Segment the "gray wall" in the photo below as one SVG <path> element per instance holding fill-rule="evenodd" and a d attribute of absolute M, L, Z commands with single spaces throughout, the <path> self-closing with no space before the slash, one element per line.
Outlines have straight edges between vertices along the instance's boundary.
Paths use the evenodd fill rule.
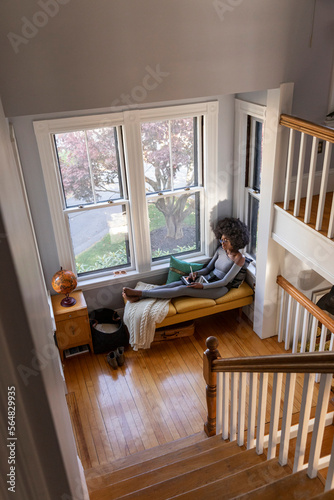
<path fill-rule="evenodd" d="M 296 107 L 303 112 L 306 103 L 314 117 L 327 111 L 332 60 L 334 6 L 332 0 L 317 0 L 313 27 L 314 0 L 228 0 L 221 2 L 209 0 L 94 0 L 38 0 L 13 0 L 1 3 L 0 27 L 2 38 L 0 87 L 6 115 L 11 116 L 110 107 L 115 101 L 124 100 L 121 95 L 130 95 L 129 103 L 135 104 L 194 98 L 276 88 L 284 81 L 295 81 L 297 90 Z M 165 74 L 155 81 L 151 78 L 146 92 L 141 91 L 149 67 L 154 70 L 158 67 Z M 48 4 L 48 14 L 42 9 L 41 4 Z M 313 30 L 312 47 L 309 41 Z"/>

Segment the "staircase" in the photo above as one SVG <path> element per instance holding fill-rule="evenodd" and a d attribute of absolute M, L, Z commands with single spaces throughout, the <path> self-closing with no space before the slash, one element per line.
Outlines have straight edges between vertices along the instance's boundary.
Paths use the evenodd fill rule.
<path fill-rule="evenodd" d="M 237 443 L 224 441 L 221 435 L 206 438 L 203 433 L 178 440 L 163 446 L 144 451 L 117 461 L 108 466 L 103 466 L 86 471 L 86 478 L 91 500 L 136 499 L 162 500 L 171 498 L 205 500 L 209 498 L 218 499 L 232 499 L 236 498 L 276 500 L 290 498 L 334 498 L 333 490 L 324 494 L 324 479 L 320 474 L 311 480 L 307 475 L 307 471 L 303 470 L 293 474 L 290 463 L 281 467 L 276 457 L 268 461 L 265 454 L 258 455 L 254 449 L 246 450 L 244 446 L 240 447 Z M 332 433 L 332 429 L 327 428 L 326 432 Z"/>

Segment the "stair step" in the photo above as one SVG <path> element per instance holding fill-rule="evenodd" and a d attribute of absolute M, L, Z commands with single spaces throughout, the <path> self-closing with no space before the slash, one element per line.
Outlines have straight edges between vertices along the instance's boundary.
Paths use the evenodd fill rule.
<path fill-rule="evenodd" d="M 262 487 L 256 489 L 248 493 L 233 498 L 240 500 L 285 500 L 288 498 L 295 498 L 310 499 L 323 492 L 324 486 L 318 477 L 311 479 L 307 476 L 307 470 L 302 470 L 289 476 Z"/>
<path fill-rule="evenodd" d="M 226 443 L 223 442 L 225 446 L 219 446 L 199 453 L 192 449 L 192 455 L 180 460 L 176 460 L 169 464 L 162 464 L 159 468 L 153 464 L 154 469 L 126 479 L 118 482 L 115 481 L 114 475 L 112 475 L 112 481 L 104 488 L 99 488 L 99 490 L 91 492 L 90 496 L 91 500 L 111 500 L 119 498 L 126 493 L 127 494 L 179 476 L 189 472 L 198 470 L 202 468 L 222 461 L 222 460 L 243 452 L 243 448 L 239 447 L 236 442 Z"/>
<path fill-rule="evenodd" d="M 89 470 L 85 472 L 87 485 L 90 492 L 129 478 L 190 457 L 210 450 L 224 446 L 231 445 L 231 443 L 224 441 L 221 435 L 218 435 L 193 443 L 187 440 L 182 443 L 178 442 L 178 447 L 174 447 L 170 452 L 170 446 L 166 447 L 160 455 L 156 457 L 156 452 L 160 449 L 155 450 L 152 456 L 152 450 L 146 450 L 130 457 L 125 457 L 131 460 L 123 459 L 116 464 L 114 463 L 109 466 L 101 466 L 90 470 L 94 473 L 89 475 Z M 115 466 L 124 466 L 116 469 L 111 469 Z M 97 469 L 101 475 L 96 475 Z M 181 444 L 186 445 L 185 447 L 180 447 Z M 129 461 L 130 465 L 126 465 Z M 145 453 L 150 451 L 151 453 Z"/>
<path fill-rule="evenodd" d="M 171 498 L 180 494 L 200 487 L 223 478 L 252 466 L 258 463 L 265 461 L 265 456 L 256 454 L 255 450 L 246 450 L 234 455 L 198 469 L 180 475 L 134 492 L 129 494 L 124 493 L 124 495 L 118 498 L 124 500 L 137 499 L 146 500 L 150 498 L 154 499 L 165 500 Z M 97 497 L 91 497 L 91 500 L 105 500 L 109 497 Z M 159 476 L 156 478 L 159 480 Z"/>
<path fill-rule="evenodd" d="M 109 464 L 105 464 L 92 468 L 86 470 L 85 472 L 86 480 L 112 473 L 114 471 L 156 458 L 162 455 L 166 455 L 175 451 L 185 448 L 194 444 L 207 441 L 207 437 L 204 431 L 161 445 L 156 446 L 116 460 Z M 222 440 L 221 436 L 214 436 L 212 437 L 220 441 Z"/>
<path fill-rule="evenodd" d="M 277 457 L 271 460 L 263 462 L 247 469 L 196 489 L 180 495 L 173 497 L 178 500 L 206 500 L 209 498 L 223 500 L 228 500 L 234 497 L 245 493 L 252 489 L 257 488 L 275 481 L 291 474 L 291 468 L 287 465 L 282 467 L 278 462 Z"/>

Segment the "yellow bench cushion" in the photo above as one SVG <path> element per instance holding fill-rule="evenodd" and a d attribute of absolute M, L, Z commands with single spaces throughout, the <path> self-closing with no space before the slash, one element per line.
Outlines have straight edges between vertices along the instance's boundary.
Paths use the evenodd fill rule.
<path fill-rule="evenodd" d="M 239 288 L 232 288 L 228 293 L 221 297 L 215 300 L 213 299 L 202 298 L 182 297 L 175 298 L 170 302 L 175 306 L 176 313 L 180 314 L 185 313 L 192 311 L 203 309 L 217 305 L 233 302 L 238 300 L 238 299 L 253 295 L 253 291 L 250 286 L 245 283 L 242 283 Z"/>
<path fill-rule="evenodd" d="M 214 306 L 216 304 L 215 300 L 211 299 L 202 298 L 182 297 L 178 297 L 180 298 L 171 299 L 178 314 L 188 312 L 194 310 L 201 309 Z"/>
<path fill-rule="evenodd" d="M 231 302 L 235 300 L 237 300 L 242 297 L 249 296 L 253 295 L 253 291 L 251 287 L 246 283 L 245 282 L 241 284 L 239 288 L 233 288 L 225 295 L 215 300 L 216 305 L 217 304 L 222 304 L 227 302 Z"/>
<path fill-rule="evenodd" d="M 169 304 L 169 309 L 166 317 L 168 317 L 173 316 L 177 314 L 176 308 L 174 306 L 172 301 L 170 301 Z"/>

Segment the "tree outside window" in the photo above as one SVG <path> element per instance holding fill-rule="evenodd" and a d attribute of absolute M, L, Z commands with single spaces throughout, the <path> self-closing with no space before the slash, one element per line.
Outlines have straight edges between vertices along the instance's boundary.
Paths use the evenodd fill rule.
<path fill-rule="evenodd" d="M 198 154 L 197 118 L 187 118 L 141 123 L 142 149 L 146 191 L 147 193 L 150 224 L 151 250 L 153 259 L 158 259 L 170 254 L 183 253 L 199 249 L 199 212 L 200 196 L 197 190 L 199 176 L 198 167 L 199 163 Z"/>

